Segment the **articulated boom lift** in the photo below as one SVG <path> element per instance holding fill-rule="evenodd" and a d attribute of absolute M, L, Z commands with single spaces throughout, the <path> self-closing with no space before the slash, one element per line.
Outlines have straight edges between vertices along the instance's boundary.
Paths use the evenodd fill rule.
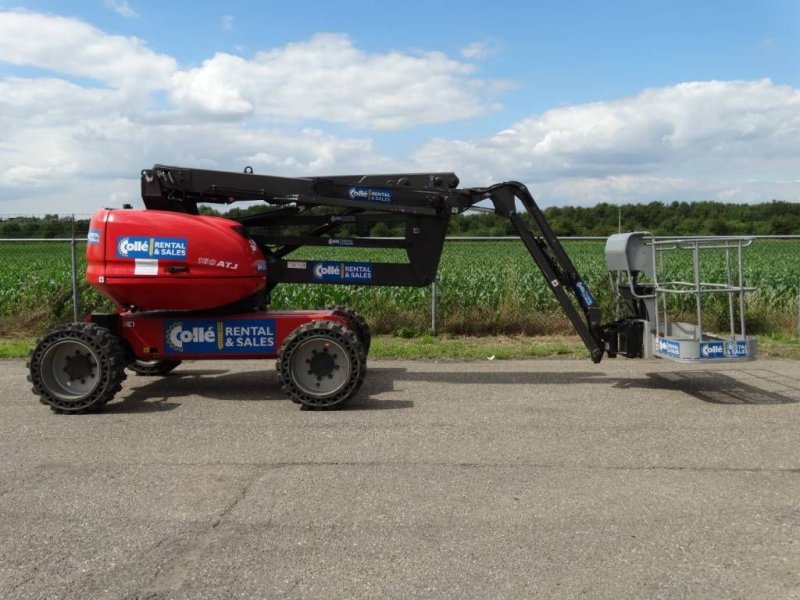
<path fill-rule="evenodd" d="M 354 396 L 364 379 L 371 334 L 362 316 L 348 309 L 275 311 L 266 309 L 272 289 L 281 283 L 424 286 L 435 280 L 450 217 L 490 201 L 495 212 L 509 219 L 596 363 L 606 354 L 636 357 L 659 355 L 663 336 L 689 331 L 678 326 L 659 331 L 655 302 L 661 289 L 657 281 L 639 284 L 638 274 L 654 275 L 655 270 L 640 266 L 656 259 L 655 245 L 635 236 L 611 236 L 606 253 L 610 268 L 618 273 L 618 294 L 626 313 L 612 323 L 602 323 L 601 310 L 525 185 L 512 181 L 483 188 L 460 188 L 455 173 L 426 173 L 293 178 L 217 171 L 157 165 L 141 173 L 142 197 L 147 210 L 101 209 L 92 218 L 87 243 L 87 282 L 116 303 L 116 312 L 90 314 L 84 322 L 64 325 L 46 334 L 33 349 L 29 366 L 33 392 L 58 412 L 89 412 L 108 402 L 120 388 L 127 367 L 141 374 L 164 375 L 186 359 L 273 358 L 283 389 L 292 400 L 312 409 L 336 406 Z M 303 246 L 404 249 L 408 262 L 384 263 L 293 259 L 290 253 Z M 228 203 L 260 199 L 271 207 L 265 212 L 232 220 L 198 214 L 198 203 Z M 404 222 L 404 239 L 335 236 L 344 224 L 373 224 Z M 755 350 L 743 333 L 732 341 L 739 358 L 751 358 Z M 532 232 L 517 209 L 520 204 L 531 217 Z M 725 288 L 731 294 L 749 290 L 740 285 Z M 690 332 L 703 344 L 702 326 Z M 718 358 L 735 358 L 727 346 Z"/>

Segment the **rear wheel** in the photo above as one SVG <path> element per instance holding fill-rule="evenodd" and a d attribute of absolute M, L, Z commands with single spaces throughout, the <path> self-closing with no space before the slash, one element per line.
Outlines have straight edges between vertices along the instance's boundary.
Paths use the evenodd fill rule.
<path fill-rule="evenodd" d="M 182 363 L 180 360 L 137 360 L 128 365 L 128 369 L 140 375 L 147 376 L 163 376 L 170 372 Z"/>
<path fill-rule="evenodd" d="M 345 402 L 355 394 L 363 382 L 366 370 L 366 361 L 361 342 L 353 331 L 337 322 L 321 320 L 304 324 L 293 331 L 286 339 L 280 348 L 276 365 L 282 388 L 293 401 L 310 408 L 329 408 Z"/>
<path fill-rule="evenodd" d="M 74 323 L 58 327 L 41 338 L 32 351 L 28 362 L 29 380 L 33 385 L 32 391 L 55 412 L 76 414 L 94 411 L 109 401 L 121 387 L 121 383 L 125 378 L 126 350 L 121 340 L 107 329 L 92 323 Z"/>

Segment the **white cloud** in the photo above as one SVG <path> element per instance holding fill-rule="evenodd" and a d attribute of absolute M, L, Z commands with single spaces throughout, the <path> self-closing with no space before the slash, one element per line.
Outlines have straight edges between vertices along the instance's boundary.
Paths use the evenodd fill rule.
<path fill-rule="evenodd" d="M 21 11 L 0 12 L 0 61 L 51 70 L 63 77 L 89 78 L 110 88 L 142 95 L 154 90 L 165 90 L 182 117 L 234 119 L 250 115 L 269 121 L 326 121 L 366 129 L 393 129 L 465 119 L 481 115 L 496 108 L 494 97 L 508 88 L 503 82 L 482 80 L 474 76 L 474 67 L 437 52 L 402 52 L 368 53 L 357 48 L 345 34 L 317 34 L 311 39 L 258 53 L 252 60 L 220 52 L 197 67 L 180 71 L 174 58 L 154 52 L 139 38 L 109 35 L 78 19 Z M 223 27 L 232 25 L 232 19 L 223 18 Z"/>
<path fill-rule="evenodd" d="M 240 170 L 249 164 L 256 172 L 289 176 L 332 174 L 346 172 L 375 172 L 388 170 L 389 162 L 375 153 L 370 139 L 341 138 L 313 130 L 306 130 L 289 134 L 271 130 L 245 130 L 218 123 L 183 125 L 157 125 L 144 130 L 138 124 L 121 119 L 96 127 L 86 123 L 43 130 L 27 129 L 10 137 L 6 143 L 0 149 L 0 213 L 37 213 L 59 211 L 88 213 L 102 205 L 119 205 L 115 198 L 124 197 L 126 202 L 141 206 L 138 196 L 138 172 L 155 162 L 224 170 Z"/>
<path fill-rule="evenodd" d="M 223 31 L 232 31 L 234 24 L 234 17 L 231 15 L 223 15 L 221 22 L 221 26 Z"/>
<path fill-rule="evenodd" d="M 251 60 L 229 54 L 219 53 L 196 68 L 174 74 L 171 98 L 181 109 L 203 115 L 228 118 L 249 115 L 276 121 L 322 120 L 361 128 L 392 129 L 471 118 L 492 110 L 490 98 L 495 92 L 494 83 L 474 78 L 472 65 L 454 60 L 439 52 L 421 52 L 414 54 L 398 52 L 370 53 L 357 49 L 345 34 L 318 34 L 308 41 L 293 43 L 277 49 L 260 52 Z"/>
<path fill-rule="evenodd" d="M 130 6 L 126 0 L 103 0 L 104 5 L 121 16 L 128 18 L 139 17 L 138 13 Z"/>
<path fill-rule="evenodd" d="M 482 59 L 491 57 L 497 55 L 499 51 L 497 46 L 488 42 L 474 42 L 460 48 L 460 52 L 463 57 L 469 59 Z"/>
<path fill-rule="evenodd" d="M 140 39 L 106 34 L 86 23 L 76 19 L 22 11 L 0 12 L 0 60 L 7 63 L 45 68 L 69 76 L 86 77 L 114 87 L 133 87 L 146 90 L 162 88 L 178 66 L 173 58 L 151 51 Z"/>
<path fill-rule="evenodd" d="M 31 79 L 16 77 L 9 77 L 0 81 L 0 123 L 6 133 L 22 128 L 41 127 L 74 122 L 79 119 L 101 119 L 116 109 L 121 110 L 124 106 L 123 98 L 131 98 L 117 91 L 100 88 L 88 88 L 60 79 L 49 78 Z"/>
<path fill-rule="evenodd" d="M 251 164 L 257 171 L 292 176 L 350 172 L 455 170 L 465 185 L 485 185 L 510 178 L 530 182 L 543 204 L 613 202 L 709 198 L 735 202 L 800 198 L 800 90 L 766 81 L 698 82 L 647 90 L 628 98 L 555 109 L 520 120 L 486 139 L 430 139 L 411 156 L 389 159 L 376 149 L 371 136 L 363 133 L 331 134 L 324 123 L 335 123 L 365 130 L 388 130 L 471 118 L 493 110 L 492 96 L 505 88 L 503 82 L 478 79 L 474 66 L 438 52 L 364 52 L 345 35 L 319 34 L 311 39 L 260 52 L 250 59 L 232 54 L 217 54 L 195 68 L 182 70 L 174 58 L 152 51 L 141 39 L 110 35 L 76 19 L 20 11 L 0 12 L 0 62 L 46 69 L 47 77 L 7 76 L 0 81 L 0 213 L 64 211 L 89 212 L 102 204 L 137 203 L 139 170 L 156 162 L 235 170 Z M 391 134 L 384 133 L 382 143 L 391 143 Z"/>
<path fill-rule="evenodd" d="M 558 194 L 555 201 L 581 201 L 641 198 L 651 189 L 666 199 L 686 194 L 693 198 L 723 196 L 736 197 L 737 181 L 744 176 L 771 182 L 777 173 L 795 172 L 800 162 L 800 91 L 791 87 L 774 85 L 769 79 L 760 81 L 696 82 L 644 91 L 635 96 L 614 101 L 558 108 L 525 119 L 489 138 L 472 140 L 433 140 L 421 147 L 414 156 L 418 164 L 433 169 L 452 169 L 460 173 L 463 181 L 481 185 L 504 179 L 521 179 Z M 774 187 L 764 186 L 760 200 L 767 200 Z M 797 186 L 781 187 L 785 191 L 800 192 Z M 752 185 L 747 196 L 752 199 Z"/>

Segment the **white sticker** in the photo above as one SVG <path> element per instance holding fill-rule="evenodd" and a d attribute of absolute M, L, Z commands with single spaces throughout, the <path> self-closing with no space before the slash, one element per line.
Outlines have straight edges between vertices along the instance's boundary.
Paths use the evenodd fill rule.
<path fill-rule="evenodd" d="M 287 268 L 292 269 L 306 269 L 307 263 L 304 261 L 287 261 Z"/>
<path fill-rule="evenodd" d="M 147 275 L 149 276 L 158 275 L 158 259 L 143 259 L 137 258 L 135 261 L 134 275 Z"/>

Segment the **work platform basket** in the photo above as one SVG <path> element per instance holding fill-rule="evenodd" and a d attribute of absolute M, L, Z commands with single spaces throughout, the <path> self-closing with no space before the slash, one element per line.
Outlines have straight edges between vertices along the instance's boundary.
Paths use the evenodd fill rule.
<path fill-rule="evenodd" d="M 643 357 L 655 356 L 681 362 L 753 360 L 756 354 L 756 340 L 746 334 L 745 313 L 746 294 L 755 290 L 744 283 L 744 249 L 753 243 L 751 237 L 702 237 L 659 239 L 647 232 L 610 235 L 606 245 L 606 260 L 617 296 L 617 313 L 624 308 L 644 318 Z M 713 304 L 727 313 L 727 327 L 720 327 L 718 320 L 714 325 L 723 331 L 708 332 L 704 312 Z"/>

